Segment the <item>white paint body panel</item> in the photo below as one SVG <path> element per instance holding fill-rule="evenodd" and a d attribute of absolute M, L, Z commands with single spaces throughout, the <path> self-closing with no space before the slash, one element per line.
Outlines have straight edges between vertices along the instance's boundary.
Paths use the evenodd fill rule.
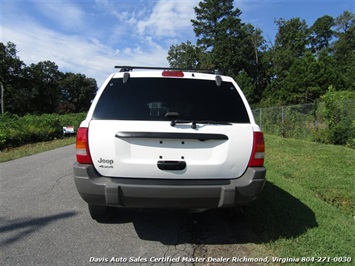
<path fill-rule="evenodd" d="M 167 121 L 123 121 L 91 120 L 89 128 L 89 146 L 94 165 L 100 174 L 104 176 L 121 177 L 150 178 L 201 179 L 220 179 L 240 177 L 245 171 L 250 158 L 253 141 L 253 130 L 251 124 L 215 125 L 197 125 L 197 129 L 192 129 L 190 124 L 173 126 Z M 201 141 L 196 139 L 124 138 L 115 137 L 116 133 L 121 131 L 179 133 L 214 133 L 227 135 L 228 140 L 211 140 Z M 187 166 L 183 171 L 162 171 L 157 166 L 158 160 L 186 161 Z"/>

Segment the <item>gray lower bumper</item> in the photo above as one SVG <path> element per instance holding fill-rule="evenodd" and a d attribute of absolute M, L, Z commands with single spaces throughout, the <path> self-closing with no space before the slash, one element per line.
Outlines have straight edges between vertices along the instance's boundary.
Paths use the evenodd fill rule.
<path fill-rule="evenodd" d="M 215 208 L 232 207 L 236 205 L 245 205 L 255 199 L 262 190 L 266 182 L 265 178 L 266 170 L 264 167 L 260 167 L 248 168 L 242 177 L 236 179 L 222 180 L 167 180 L 149 179 L 117 178 L 101 177 L 92 165 L 74 163 L 74 180 L 78 191 L 82 198 L 89 204 L 137 208 L 184 208 L 188 209 L 197 208 Z"/>

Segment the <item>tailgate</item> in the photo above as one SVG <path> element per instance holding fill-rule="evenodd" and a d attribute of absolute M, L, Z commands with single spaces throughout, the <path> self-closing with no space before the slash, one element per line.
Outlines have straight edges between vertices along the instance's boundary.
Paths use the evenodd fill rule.
<path fill-rule="evenodd" d="M 89 146 L 94 166 L 101 175 L 112 177 L 182 179 L 218 179 L 235 178 L 241 176 L 245 171 L 250 158 L 253 141 L 253 133 L 251 124 L 213 125 L 197 125 L 197 129 L 192 129 L 190 124 L 177 125 L 173 128 L 168 121 L 134 121 L 92 120 L 89 127 Z"/>

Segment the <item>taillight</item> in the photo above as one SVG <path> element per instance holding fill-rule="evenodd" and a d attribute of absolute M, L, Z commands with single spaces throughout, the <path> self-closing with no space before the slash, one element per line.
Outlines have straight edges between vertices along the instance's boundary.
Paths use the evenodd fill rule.
<path fill-rule="evenodd" d="M 77 161 L 78 163 L 91 164 L 92 162 L 88 144 L 88 128 L 84 127 L 79 127 L 77 132 L 76 141 L 76 155 Z"/>
<path fill-rule="evenodd" d="M 183 71 L 168 70 L 164 70 L 162 73 L 162 76 L 167 77 L 184 77 L 184 75 Z"/>
<path fill-rule="evenodd" d="M 265 148 L 263 133 L 261 132 L 254 132 L 254 139 L 252 152 L 250 160 L 248 166 L 251 167 L 259 167 L 263 166 L 264 162 L 264 158 Z"/>

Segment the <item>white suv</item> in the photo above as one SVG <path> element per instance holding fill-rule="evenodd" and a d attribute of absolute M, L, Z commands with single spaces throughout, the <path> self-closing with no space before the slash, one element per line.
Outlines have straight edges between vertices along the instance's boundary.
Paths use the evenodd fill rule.
<path fill-rule="evenodd" d="M 264 166 L 264 143 L 263 134 L 255 123 L 252 112 L 246 99 L 241 90 L 232 78 L 215 73 L 211 74 L 202 73 L 196 70 L 185 70 L 162 68 L 136 67 L 115 67 L 122 68 L 120 72 L 110 75 L 98 92 L 85 119 L 81 124 L 77 134 L 76 149 L 77 161 L 74 166 L 74 178 L 77 189 L 83 199 L 88 203 L 91 217 L 98 221 L 106 220 L 112 213 L 113 207 L 146 208 L 176 208 L 197 209 L 233 207 L 249 204 L 264 188 L 266 170 Z M 132 71 L 139 68 L 144 70 Z"/>

